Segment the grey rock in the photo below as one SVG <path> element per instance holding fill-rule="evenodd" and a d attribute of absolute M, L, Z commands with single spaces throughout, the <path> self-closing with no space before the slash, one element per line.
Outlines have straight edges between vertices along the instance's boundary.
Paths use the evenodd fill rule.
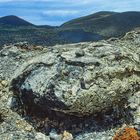
<path fill-rule="evenodd" d="M 136 124 L 135 127 L 135 128 L 140 136 L 140 124 Z"/>
<path fill-rule="evenodd" d="M 75 51 L 76 58 L 77 57 L 81 57 L 85 55 L 85 52 L 81 49 L 79 49 Z"/>
<path fill-rule="evenodd" d="M 131 103 L 130 106 L 131 109 L 137 109 L 137 106 L 139 106 L 135 103 Z"/>
<path fill-rule="evenodd" d="M 50 110 L 57 111 L 78 116 L 83 116 L 93 114 L 100 112 L 104 112 L 118 105 L 122 105 L 126 103 L 132 95 L 137 93 L 140 88 L 140 78 L 139 57 L 140 49 L 139 45 L 135 39 L 131 41 L 127 40 L 127 35 L 123 39 L 112 43 L 106 42 L 100 43 L 100 47 L 96 47 L 96 43 L 86 43 L 81 47 L 80 43 L 74 47 L 74 45 L 69 45 L 69 47 L 63 46 L 57 46 L 47 51 L 41 51 L 34 57 L 25 61 L 15 72 L 14 76 L 12 77 L 11 88 L 14 94 L 20 97 L 21 101 L 28 106 L 35 106 L 41 108 L 40 112 L 47 112 L 50 108 Z M 83 50 L 85 53 L 79 51 L 78 57 L 75 57 L 75 53 L 78 50 Z M 136 34 L 134 38 L 140 38 L 140 34 Z M 60 55 L 58 55 L 58 49 Z"/>
<path fill-rule="evenodd" d="M 34 106 L 37 111 L 42 113 L 50 109 L 52 110 L 80 116 L 92 114 L 96 114 L 98 112 L 103 112 L 111 108 L 115 108 L 119 105 L 123 108 L 127 102 L 137 104 L 137 108 L 132 114 L 134 118 L 133 124 L 139 132 L 139 118 L 140 106 L 139 75 L 139 68 L 140 60 L 139 62 L 140 46 L 140 34 L 134 31 L 134 37 L 130 41 L 128 34 L 124 38 L 111 41 L 106 41 L 90 43 L 83 43 L 67 45 L 58 45 L 51 48 L 35 49 L 24 49 L 27 47 L 20 47 L 15 45 L 5 46 L 0 52 L 0 140 L 33 140 L 42 138 L 49 139 L 49 137 L 41 133 L 35 131 L 30 124 L 36 127 L 38 124 L 33 120 L 29 123 L 16 112 L 17 108 L 20 110 L 18 102 L 20 97 L 21 104 L 29 107 Z M 95 126 L 88 124 L 92 131 L 89 133 L 83 130 L 83 133 L 74 136 L 75 140 L 100 140 L 102 139 L 111 140 L 118 129 L 116 126 L 114 129 L 104 129 L 100 132 L 94 119 Z M 75 57 L 75 52 L 77 49 L 81 49 L 85 52 L 84 56 L 79 57 Z M 120 111 L 117 111 L 117 115 L 112 112 L 112 116 L 119 116 Z M 3 84 L 2 80 L 7 81 L 8 84 Z M 25 117 L 28 121 L 33 118 Z M 106 120 L 108 121 L 111 116 L 107 116 Z M 61 136 L 55 132 L 51 133 L 53 134 Z M 42 107 L 37 110 L 37 106 Z M 45 126 L 49 125 L 47 121 Z M 9 87 L 13 91 L 9 91 Z M 14 111 L 10 109 L 14 107 Z M 47 135 L 50 130 L 47 130 Z M 122 124 L 124 123 L 121 119 Z"/>
<path fill-rule="evenodd" d="M 28 42 L 24 41 L 26 42 L 19 42 L 14 44 L 14 46 L 19 47 L 25 47 L 25 48 L 29 46 Z"/>
<path fill-rule="evenodd" d="M 140 125 L 140 117 L 137 117 L 135 120 L 135 124 L 138 125 Z"/>
<path fill-rule="evenodd" d="M 50 140 L 50 137 L 43 134 L 39 132 L 40 133 L 36 133 L 35 139 L 38 140 Z"/>
<path fill-rule="evenodd" d="M 54 130 L 52 130 L 49 135 L 50 138 L 54 140 L 62 140 L 62 135 L 60 134 L 56 134 L 58 133 Z"/>

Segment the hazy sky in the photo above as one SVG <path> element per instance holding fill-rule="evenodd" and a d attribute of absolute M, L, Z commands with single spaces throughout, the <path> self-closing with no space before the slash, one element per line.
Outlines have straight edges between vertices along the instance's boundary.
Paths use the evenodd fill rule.
<path fill-rule="evenodd" d="M 0 16 L 12 15 L 16 15 L 21 17 L 35 24 L 39 25 L 59 25 L 69 20 L 79 17 L 94 13 L 100 11 L 115 11 L 119 12 L 126 11 L 140 11 L 140 0 L 0 0 Z"/>

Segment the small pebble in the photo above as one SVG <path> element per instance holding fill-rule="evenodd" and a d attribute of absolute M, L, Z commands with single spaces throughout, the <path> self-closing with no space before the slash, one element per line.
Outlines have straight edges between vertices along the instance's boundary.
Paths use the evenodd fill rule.
<path fill-rule="evenodd" d="M 85 53 L 82 49 L 78 49 L 78 51 L 77 49 L 75 53 L 76 57 L 81 57 L 85 55 Z"/>
<path fill-rule="evenodd" d="M 49 140 L 51 139 L 47 136 L 39 132 L 40 133 L 37 133 L 35 138 L 37 139 L 35 140 Z"/>
<path fill-rule="evenodd" d="M 5 80 L 3 80 L 2 79 L 1 84 L 6 87 L 8 84 L 9 83 Z"/>
<path fill-rule="evenodd" d="M 135 103 L 131 103 L 130 106 L 131 109 L 136 109 L 138 105 Z"/>
<path fill-rule="evenodd" d="M 56 140 L 62 140 L 62 135 L 56 134 L 58 133 L 54 130 L 52 130 L 49 135 L 51 139 Z"/>
<path fill-rule="evenodd" d="M 27 126 L 26 125 L 25 130 L 30 132 L 31 130 L 32 132 L 32 127 L 31 126 Z"/>
<path fill-rule="evenodd" d="M 73 138 L 72 134 L 66 131 L 64 131 L 62 140 L 73 140 Z"/>

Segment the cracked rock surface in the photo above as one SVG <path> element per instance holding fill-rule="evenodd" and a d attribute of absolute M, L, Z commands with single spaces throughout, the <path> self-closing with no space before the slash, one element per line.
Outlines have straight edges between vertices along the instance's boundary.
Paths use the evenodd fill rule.
<path fill-rule="evenodd" d="M 131 96 L 139 91 L 140 87 L 140 72 L 139 57 L 140 49 L 138 45 L 127 45 L 119 44 L 119 42 L 115 44 L 111 44 L 104 42 L 98 47 L 96 43 L 91 43 L 83 44 L 75 46 L 74 45 L 58 47 L 57 46 L 47 52 L 43 52 L 32 58 L 23 63 L 14 73 L 15 74 L 12 80 L 11 85 L 12 89 L 15 94 L 19 95 L 23 103 L 30 106 L 36 106 L 41 108 L 44 113 L 48 109 L 78 116 L 90 115 L 91 114 L 96 114 L 97 112 L 106 111 L 115 106 L 119 104 L 124 104 Z M 83 55 L 76 55 L 79 48 L 82 52 L 78 51 Z M 137 42 L 132 42 L 139 44 L 138 39 Z"/>
<path fill-rule="evenodd" d="M 95 42 L 84 43 L 64 45 L 58 45 L 53 47 L 39 48 L 21 47 L 16 44 L 5 46 L 0 52 L 0 139 L 4 140 L 27 139 L 44 139 L 49 140 L 50 138 L 42 133 L 37 131 L 34 126 L 38 124 L 31 125 L 33 124 L 25 120 L 31 116 L 26 115 L 25 109 L 33 107 L 35 111 L 39 114 L 43 114 L 47 117 L 48 112 L 52 111 L 56 113 L 62 113 L 69 116 L 76 116 L 77 122 L 79 118 L 91 115 L 95 116 L 101 113 L 105 114 L 107 112 L 111 110 L 116 110 L 116 112 L 120 113 L 116 108 L 120 107 L 129 110 L 133 118 L 131 125 L 136 126 L 138 129 L 140 125 L 140 30 L 126 34 L 122 39 L 117 39 Z M 102 129 L 102 132 L 97 130 L 97 126 L 91 126 L 95 120 L 89 119 L 89 126 L 94 128 L 88 132 L 80 125 L 82 133 L 74 136 L 74 139 L 79 140 L 99 140 L 104 139 L 111 140 L 118 126 L 112 128 Z M 45 132 L 47 123 L 40 128 Z M 100 126 L 108 126 L 108 121 L 106 121 Z M 116 116 L 115 111 L 110 113 L 113 117 Z M 129 119 L 131 119 L 126 114 L 121 116 Z M 108 115 L 104 118 L 110 118 L 106 120 L 111 120 L 111 116 Z M 121 120 L 121 125 L 126 124 Z M 70 122 L 67 126 L 71 126 Z M 63 117 L 62 123 L 65 119 Z M 21 105 L 24 108 L 20 108 Z M 117 123 L 116 121 L 111 123 Z"/>

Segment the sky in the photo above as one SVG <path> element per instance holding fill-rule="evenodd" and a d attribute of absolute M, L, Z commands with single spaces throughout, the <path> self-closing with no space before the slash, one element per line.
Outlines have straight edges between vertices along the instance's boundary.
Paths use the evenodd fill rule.
<path fill-rule="evenodd" d="M 63 23 L 72 19 L 84 16 L 95 13 L 95 12 L 104 11 L 113 11 L 117 12 L 130 11 L 140 11 L 140 0 L 0 0 L 0 17 L 8 15 L 15 15 L 20 17 L 34 24 L 39 25 L 48 25 L 57 26 L 63 24 Z"/>

